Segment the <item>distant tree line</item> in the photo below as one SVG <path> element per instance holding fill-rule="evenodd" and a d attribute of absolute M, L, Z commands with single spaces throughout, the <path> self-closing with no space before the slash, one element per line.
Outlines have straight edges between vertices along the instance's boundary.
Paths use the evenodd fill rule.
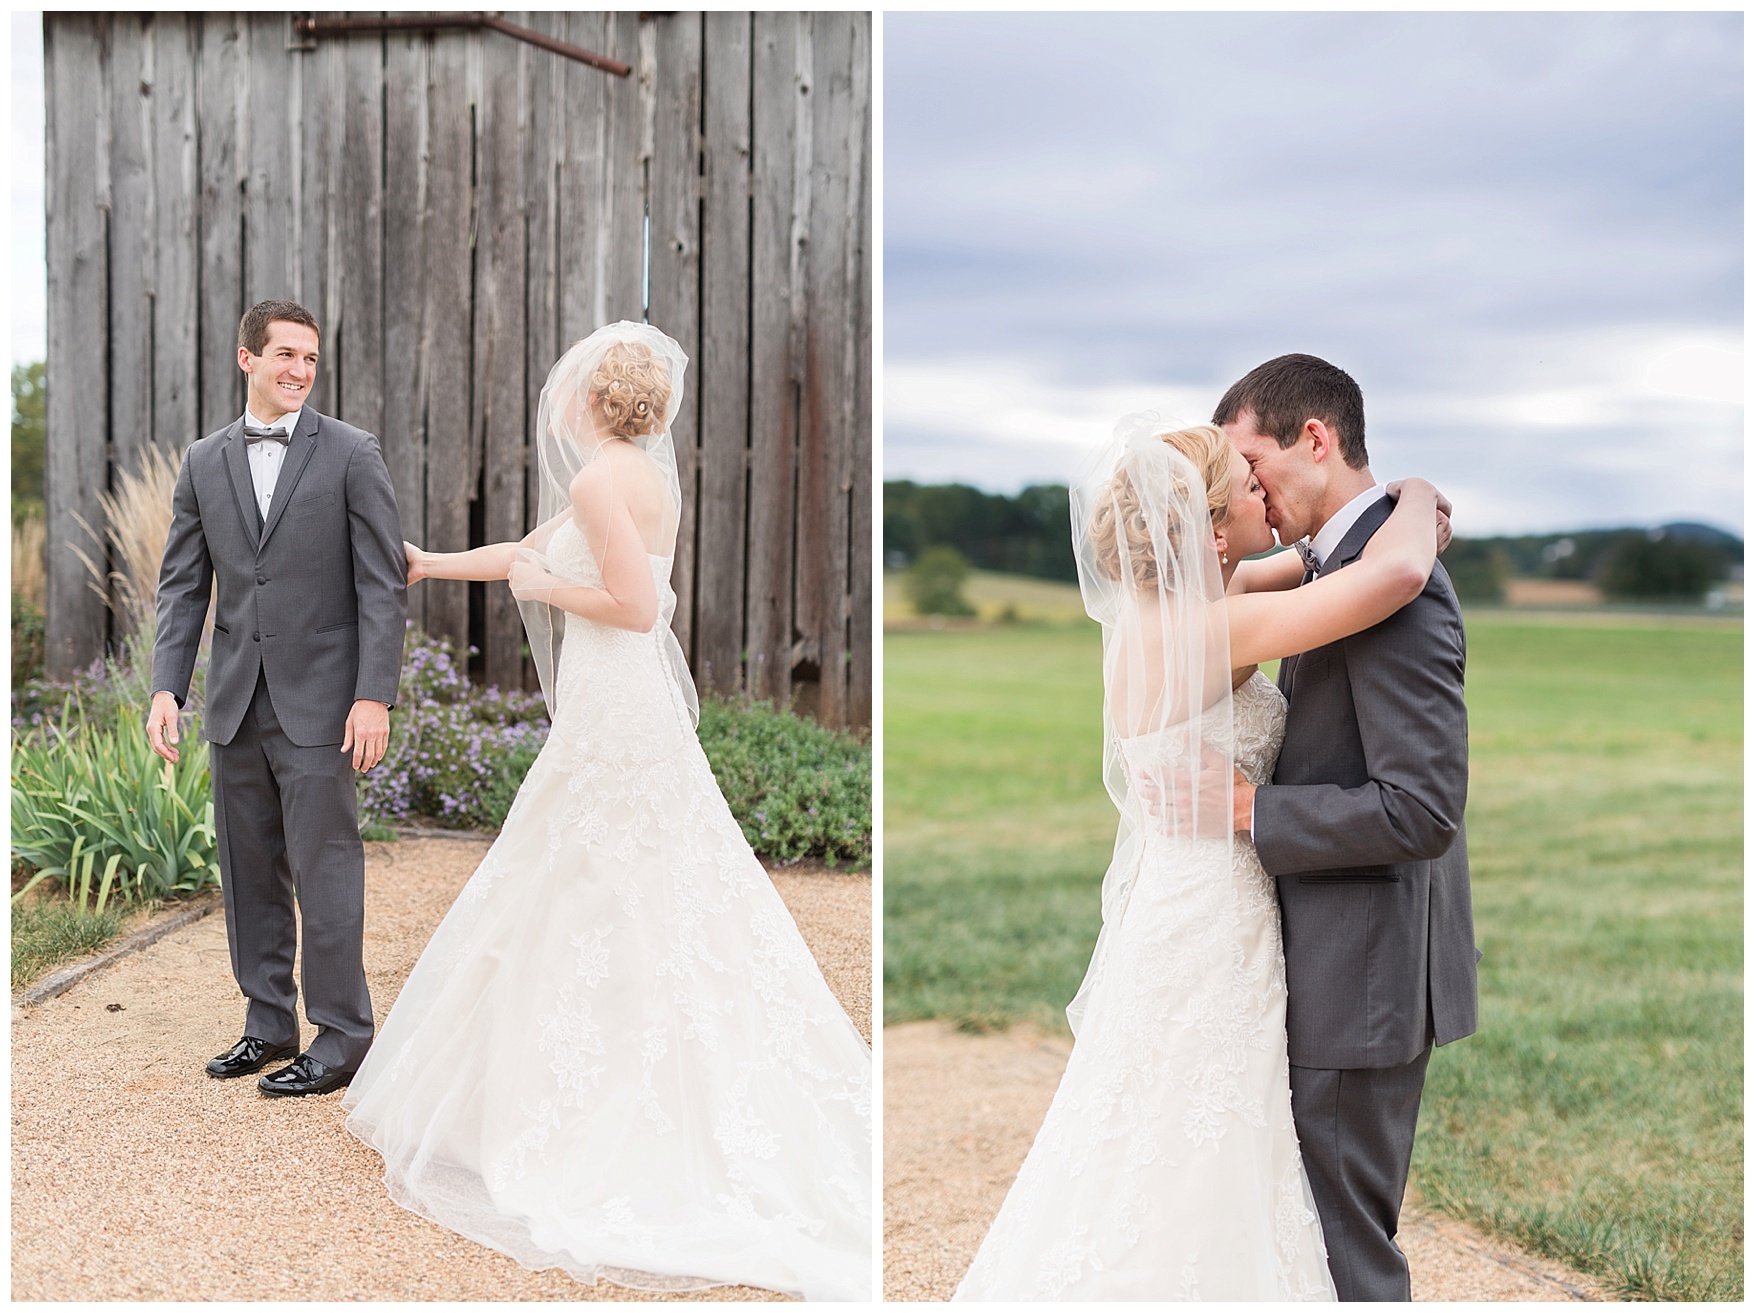
<path fill-rule="evenodd" d="M 1719 580 L 1742 578 L 1744 540 L 1703 524 L 1677 523 L 1654 529 L 1626 528 L 1455 540 L 1442 559 L 1463 601 L 1502 602 L 1508 578 L 1542 578 L 1593 582 L 1608 596 L 1633 599 L 1698 597 Z M 1015 496 L 990 493 L 962 484 L 922 485 L 907 480 L 884 483 L 884 554 L 887 568 L 906 568 L 931 548 L 952 547 L 975 568 L 1061 581 L 1076 581 L 1067 490 L 1063 485 L 1030 486 Z"/>
<path fill-rule="evenodd" d="M 954 547 L 975 568 L 1076 583 L 1076 567 L 1071 549 L 1068 489 L 1063 485 L 1030 486 L 1014 497 L 987 493 L 963 484 L 922 485 L 909 481 L 888 481 L 884 484 L 883 535 L 886 568 L 910 566 L 927 549 L 939 546 Z"/>

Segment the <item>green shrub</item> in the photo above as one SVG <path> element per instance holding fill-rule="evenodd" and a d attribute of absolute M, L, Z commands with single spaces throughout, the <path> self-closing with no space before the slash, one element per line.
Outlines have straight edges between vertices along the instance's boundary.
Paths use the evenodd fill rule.
<path fill-rule="evenodd" d="M 546 738 L 549 725 L 541 695 L 472 685 L 454 658 L 449 641 L 434 638 L 411 626 L 406 640 L 397 707 L 391 717 L 391 740 L 384 759 L 360 779 L 359 806 L 362 820 L 368 827 L 386 820 L 431 819 L 447 827 L 498 830 L 517 791 Z"/>
<path fill-rule="evenodd" d="M 113 880 L 115 890 L 128 898 L 158 898 L 219 882 L 207 744 L 197 734 L 184 732 L 180 746 L 181 761 L 173 768 L 151 751 L 138 710 L 125 709 L 105 720 L 87 717 L 76 694 L 62 706 L 56 719 L 14 740 L 12 759 L 12 855 L 37 871 L 26 888 L 51 877 L 73 892 L 76 882 L 89 887 L 95 871 L 102 872 L 99 911 Z"/>
<path fill-rule="evenodd" d="M 12 591 L 11 598 L 11 678 L 14 688 L 43 675 L 46 655 L 46 631 L 44 614 L 17 591 Z"/>
<path fill-rule="evenodd" d="M 971 616 L 977 613 L 961 592 L 969 576 L 971 568 L 966 558 L 954 547 L 940 545 L 925 550 L 908 570 L 905 587 L 917 613 L 921 615 Z"/>
<path fill-rule="evenodd" d="M 1496 605 L 1505 602 L 1505 581 L 1507 565 L 1503 552 L 1477 540 L 1456 539 L 1440 559 L 1449 577 L 1460 602 Z"/>
<path fill-rule="evenodd" d="M 14 521 L 33 509 L 40 513 L 44 498 L 45 441 L 46 433 L 46 371 L 44 361 L 13 365 L 12 377 L 11 482 Z"/>
<path fill-rule="evenodd" d="M 871 759 L 869 747 L 850 734 L 838 732 L 759 700 L 707 696 L 701 700 L 700 741 L 730 808 L 757 856 L 789 862 L 816 856 L 831 865 L 868 866 L 872 858 Z"/>
<path fill-rule="evenodd" d="M 1720 560 L 1711 550 L 1697 543 L 1682 541 L 1659 530 L 1656 537 L 1648 534 L 1626 537 L 1614 550 L 1599 582 L 1606 596 L 1635 599 L 1656 598 L 1694 599 L 1700 597 L 1722 573 Z"/>

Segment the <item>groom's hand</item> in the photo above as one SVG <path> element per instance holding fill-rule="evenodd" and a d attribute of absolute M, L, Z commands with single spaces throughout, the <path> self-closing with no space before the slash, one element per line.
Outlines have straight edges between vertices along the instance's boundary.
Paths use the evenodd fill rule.
<path fill-rule="evenodd" d="M 172 694 L 166 691 L 154 693 L 146 723 L 146 731 L 153 751 L 170 763 L 178 763 L 179 751 L 175 745 L 180 741 L 179 719 L 177 703 Z"/>
<path fill-rule="evenodd" d="M 1236 819 L 1238 790 L 1246 790 L 1248 798 L 1253 799 L 1253 788 L 1236 768 L 1227 769 L 1228 759 L 1224 755 L 1210 752 L 1203 747 L 1205 763 L 1195 776 L 1179 770 L 1167 781 L 1146 777 L 1138 785 L 1146 809 L 1161 832 L 1178 837 L 1223 838 L 1229 833 L 1226 825 Z M 1243 829 L 1248 830 L 1248 812 L 1246 804 Z"/>
<path fill-rule="evenodd" d="M 1247 781 L 1240 771 L 1236 771 L 1232 797 L 1233 805 L 1233 831 L 1252 838 L 1253 828 L 1253 808 L 1255 793 L 1255 786 Z"/>
<path fill-rule="evenodd" d="M 352 753 L 354 769 L 359 772 L 370 770 L 382 759 L 387 749 L 389 730 L 388 708 L 384 703 L 361 698 L 354 703 L 347 718 L 341 753 Z"/>

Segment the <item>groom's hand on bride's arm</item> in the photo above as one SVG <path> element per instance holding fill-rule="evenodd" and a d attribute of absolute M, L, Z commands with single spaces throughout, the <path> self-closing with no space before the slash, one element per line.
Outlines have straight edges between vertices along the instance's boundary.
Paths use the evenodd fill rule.
<path fill-rule="evenodd" d="M 369 699 L 359 699 L 354 702 L 346 721 L 343 743 L 340 750 L 343 754 L 352 753 L 352 767 L 358 772 L 368 771 L 381 761 L 387 749 L 389 729 L 389 709 L 384 703 Z"/>

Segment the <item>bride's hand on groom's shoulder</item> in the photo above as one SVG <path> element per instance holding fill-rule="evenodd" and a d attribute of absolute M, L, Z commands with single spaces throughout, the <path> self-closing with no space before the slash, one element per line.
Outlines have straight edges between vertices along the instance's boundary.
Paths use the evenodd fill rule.
<path fill-rule="evenodd" d="M 1404 491 L 1416 488 L 1422 491 L 1429 489 L 1435 499 L 1437 511 L 1437 535 L 1436 550 L 1441 555 L 1451 543 L 1453 505 L 1444 494 L 1428 481 L 1417 477 L 1393 481 L 1385 486 L 1385 493 L 1393 501 L 1399 501 Z"/>

